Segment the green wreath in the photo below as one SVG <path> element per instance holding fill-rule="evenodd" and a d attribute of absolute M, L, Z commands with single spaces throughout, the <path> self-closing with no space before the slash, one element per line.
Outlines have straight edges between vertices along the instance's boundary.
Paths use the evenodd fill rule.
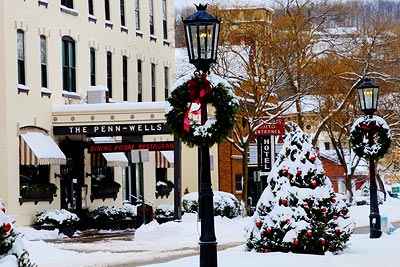
<path fill-rule="evenodd" d="M 369 160 L 376 160 L 382 158 L 387 152 L 390 146 L 391 141 L 391 137 L 389 128 L 386 122 L 381 118 L 377 116 L 373 116 L 372 118 L 366 116 L 360 118 L 356 120 L 352 127 L 350 136 L 350 140 L 352 147 L 352 149 L 357 156 L 365 158 Z M 370 145 L 368 136 L 369 132 L 372 132 L 373 143 L 374 144 Z"/>
<path fill-rule="evenodd" d="M 167 100 L 171 106 L 170 110 L 166 112 L 166 124 L 172 132 L 175 135 L 184 143 L 190 147 L 199 146 L 205 146 L 210 147 L 216 143 L 222 142 L 224 138 L 230 134 L 236 119 L 236 113 L 238 106 L 238 102 L 231 88 L 227 86 L 227 83 L 220 82 L 215 85 L 207 79 L 207 76 L 204 72 L 201 76 L 196 72 L 194 77 L 178 86 L 172 91 L 170 96 Z M 212 105 L 216 109 L 213 118 L 209 117 L 204 126 L 187 116 L 193 103 L 200 103 L 200 100 Z"/>

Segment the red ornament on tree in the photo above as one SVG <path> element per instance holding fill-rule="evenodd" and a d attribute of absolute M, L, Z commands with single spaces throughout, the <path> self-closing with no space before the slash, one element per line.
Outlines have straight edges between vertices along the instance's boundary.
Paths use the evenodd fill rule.
<path fill-rule="evenodd" d="M 290 218 L 289 218 L 285 220 L 287 224 L 288 223 L 289 225 L 290 221 Z"/>
<path fill-rule="evenodd" d="M 302 174 L 302 170 L 300 169 L 298 169 L 297 172 L 298 175 L 301 175 Z"/>
<path fill-rule="evenodd" d="M 7 232 L 11 230 L 11 224 L 9 223 L 4 223 L 3 225 L 3 229 Z"/>
<path fill-rule="evenodd" d="M 256 227 L 260 228 L 261 226 L 261 222 L 260 221 L 256 221 Z"/>
<path fill-rule="evenodd" d="M 343 215 L 347 215 L 348 211 L 349 210 L 343 209 L 342 212 Z"/>
<path fill-rule="evenodd" d="M 315 161 L 315 156 L 313 155 L 311 155 L 309 159 L 312 161 Z"/>
<path fill-rule="evenodd" d="M 288 172 L 288 168 L 284 168 L 283 171 L 284 174 L 287 174 Z"/>
<path fill-rule="evenodd" d="M 308 230 L 307 232 L 307 236 L 311 237 L 313 234 L 311 230 Z"/>
<path fill-rule="evenodd" d="M 2 208 L 1 209 L 1 210 L 4 214 L 6 211 L 6 209 L 4 207 Z"/>
<path fill-rule="evenodd" d="M 323 207 L 321 208 L 322 212 L 326 213 L 327 209 L 326 207 Z"/>
<path fill-rule="evenodd" d="M 325 245 L 326 244 L 326 240 L 323 238 L 320 239 L 322 245 Z"/>
<path fill-rule="evenodd" d="M 271 228 L 268 227 L 266 230 L 266 233 L 269 234 L 271 233 Z"/>
<path fill-rule="evenodd" d="M 308 203 L 304 203 L 303 206 L 304 208 L 308 208 Z"/>
<path fill-rule="evenodd" d="M 315 180 L 314 179 L 311 183 L 312 186 L 315 187 L 316 187 L 317 184 Z"/>
<path fill-rule="evenodd" d="M 337 199 L 336 201 L 336 198 L 332 198 L 331 201 L 332 203 L 336 203 Z"/>
<path fill-rule="evenodd" d="M 333 217 L 334 220 L 337 220 L 338 218 L 337 214 L 336 216 L 335 214 Z"/>
<path fill-rule="evenodd" d="M 282 199 L 281 202 L 285 207 L 287 204 L 287 200 L 286 199 Z"/>
<path fill-rule="evenodd" d="M 264 253 L 268 253 L 269 252 L 267 248 L 266 250 L 265 248 Z"/>
<path fill-rule="evenodd" d="M 298 245 L 299 243 L 300 242 L 296 239 L 294 239 L 293 243 L 294 245 Z"/>
<path fill-rule="evenodd" d="M 341 233 L 340 232 L 339 228 L 335 228 L 335 233 L 337 234 Z"/>

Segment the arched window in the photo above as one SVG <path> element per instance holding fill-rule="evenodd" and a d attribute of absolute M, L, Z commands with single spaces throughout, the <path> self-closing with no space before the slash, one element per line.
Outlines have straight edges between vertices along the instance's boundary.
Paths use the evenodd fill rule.
<path fill-rule="evenodd" d="M 69 92 L 76 92 L 76 69 L 75 46 L 75 42 L 72 38 L 68 36 L 64 36 L 63 38 L 62 36 L 62 52 L 63 82 L 63 90 Z"/>

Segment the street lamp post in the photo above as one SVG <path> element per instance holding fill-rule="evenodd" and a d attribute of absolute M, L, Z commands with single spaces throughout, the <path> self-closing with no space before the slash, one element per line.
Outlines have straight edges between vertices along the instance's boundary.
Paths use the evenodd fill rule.
<path fill-rule="evenodd" d="M 199 4 L 195 13 L 183 20 L 186 40 L 189 58 L 189 62 L 196 67 L 196 72 L 208 73 L 210 69 L 211 64 L 215 62 L 217 53 L 220 20 L 210 14 L 206 11 L 207 5 L 203 5 Z M 200 177 L 199 196 L 199 214 L 201 222 L 201 235 L 199 240 L 200 252 L 200 267 L 217 267 L 217 243 L 215 233 L 213 209 L 213 194 L 211 185 L 210 162 L 209 146 L 201 146 L 199 149 L 199 173 Z M 201 107 L 201 124 L 204 125 L 207 120 L 207 104 L 203 99 L 200 103 Z"/>
<path fill-rule="evenodd" d="M 381 218 L 379 212 L 378 198 L 377 191 L 377 186 L 375 176 L 375 163 L 374 159 L 369 159 L 370 171 L 370 213 L 369 217 L 370 221 L 370 238 L 378 238 L 382 235 L 381 228 Z M 360 103 L 361 109 L 365 115 L 372 118 L 374 113 L 377 109 L 378 100 L 379 94 L 379 86 L 371 81 L 367 78 L 358 88 L 358 95 Z M 368 142 L 371 147 L 374 143 L 374 137 L 371 129 L 368 133 Z"/>

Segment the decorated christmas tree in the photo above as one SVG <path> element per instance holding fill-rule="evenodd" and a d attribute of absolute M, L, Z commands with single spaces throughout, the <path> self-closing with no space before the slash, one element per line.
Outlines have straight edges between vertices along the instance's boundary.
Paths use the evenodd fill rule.
<path fill-rule="evenodd" d="M 307 135 L 297 126 L 293 126 L 291 131 L 287 135 L 282 149 L 267 179 L 267 185 L 258 202 L 255 213 L 248 226 L 246 247 L 249 251 L 264 252 L 271 252 L 275 251 L 314 254 L 323 254 L 327 251 L 336 252 L 346 249 L 346 244 L 354 228 L 354 223 L 349 217 L 347 207 L 343 201 L 336 198 L 330 181 L 324 172 L 323 167 L 314 150 Z"/>
<path fill-rule="evenodd" d="M 22 239 L 20 234 L 16 232 L 14 227 L 12 218 L 6 215 L 6 210 L 1 199 L 0 200 L 0 265 L 3 266 L 33 267 L 37 265 L 30 262 L 29 256 L 26 250 L 24 249 Z"/>

